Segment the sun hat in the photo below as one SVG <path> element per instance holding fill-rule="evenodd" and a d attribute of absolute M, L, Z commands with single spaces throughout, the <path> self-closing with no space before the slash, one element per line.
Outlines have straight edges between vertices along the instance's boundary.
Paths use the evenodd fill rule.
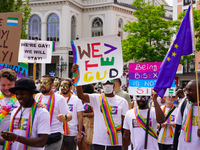
<path fill-rule="evenodd" d="M 14 93 L 18 90 L 27 90 L 34 91 L 34 93 L 39 93 L 39 92 L 36 88 L 34 81 L 30 79 L 26 78 L 22 78 L 18 80 L 15 82 L 15 87 L 9 89 L 9 90 L 12 94 L 16 94 Z"/>

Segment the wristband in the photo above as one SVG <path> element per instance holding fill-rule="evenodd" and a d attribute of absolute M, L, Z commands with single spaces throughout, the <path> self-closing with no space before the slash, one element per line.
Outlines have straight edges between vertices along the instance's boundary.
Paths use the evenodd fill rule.
<path fill-rule="evenodd" d="M 67 115 L 65 115 L 65 120 L 67 120 Z"/>
<path fill-rule="evenodd" d="M 10 147 L 16 140 L 17 142 L 17 140 L 19 136 L 20 135 L 15 135 L 17 136 L 15 140 L 11 142 Z"/>

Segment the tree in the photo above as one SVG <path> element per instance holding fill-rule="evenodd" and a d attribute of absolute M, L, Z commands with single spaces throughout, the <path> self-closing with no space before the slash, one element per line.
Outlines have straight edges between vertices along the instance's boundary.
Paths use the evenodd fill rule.
<path fill-rule="evenodd" d="M 137 62 L 162 62 L 166 54 L 171 43 L 171 39 L 173 35 L 174 31 L 170 28 L 172 24 L 171 21 L 166 21 L 163 17 L 165 16 L 165 12 L 164 5 L 157 6 L 151 5 L 153 4 L 143 2 L 143 0 L 134 0 L 132 5 L 136 7 L 138 9 L 137 10 L 133 12 L 134 17 L 136 17 L 138 21 L 130 22 L 130 21 L 126 24 L 124 26 L 123 30 L 128 33 L 127 39 L 122 40 L 123 58 L 125 62 L 133 59 Z"/>
<path fill-rule="evenodd" d="M 0 13 L 13 12 L 21 12 L 23 13 L 22 20 L 22 26 L 21 39 L 26 39 L 28 38 L 28 34 L 26 33 L 27 27 L 27 22 L 29 18 L 31 13 L 31 8 L 27 5 L 29 4 L 29 0 L 26 0 L 26 3 L 23 7 L 23 1 L 21 0 L 0 0 Z"/>

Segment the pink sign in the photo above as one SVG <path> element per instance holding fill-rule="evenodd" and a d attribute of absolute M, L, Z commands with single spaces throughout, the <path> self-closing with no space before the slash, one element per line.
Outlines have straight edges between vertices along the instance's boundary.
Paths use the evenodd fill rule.
<path fill-rule="evenodd" d="M 146 72 L 144 73 L 151 72 L 159 72 L 159 68 L 160 68 L 162 62 L 151 62 L 149 63 L 129 63 L 129 73 L 142 73 Z"/>

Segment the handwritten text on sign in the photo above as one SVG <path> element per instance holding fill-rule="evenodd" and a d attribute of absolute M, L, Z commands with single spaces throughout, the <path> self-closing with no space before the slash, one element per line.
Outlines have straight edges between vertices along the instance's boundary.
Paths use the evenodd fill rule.
<path fill-rule="evenodd" d="M 100 37 L 85 39 L 73 41 L 71 43 L 72 48 L 74 57 L 74 63 L 79 65 L 79 69 L 75 74 L 75 85 L 81 85 L 98 82 L 105 80 L 113 79 L 121 76 L 122 72 L 123 64 L 122 56 L 121 41 L 120 37 L 118 37 L 114 35 L 110 36 Z"/>
<path fill-rule="evenodd" d="M 24 62 L 35 63 L 33 62 L 40 63 L 51 63 L 52 47 L 52 42 L 48 41 L 43 41 L 25 40 L 21 40 L 20 43 L 20 49 L 19 62 Z"/>
<path fill-rule="evenodd" d="M 22 13 L 0 13 L 0 63 L 15 65 L 18 65 L 18 59 L 19 43 L 21 34 L 22 22 Z"/>
<path fill-rule="evenodd" d="M 152 92 L 154 87 L 159 73 L 159 69 L 161 65 L 162 62 L 154 62 L 150 63 L 130 63 L 129 66 L 129 94 L 134 95 L 151 95 Z M 173 81 L 172 87 L 175 87 L 175 83 Z M 168 89 L 167 91 L 169 91 Z"/>

